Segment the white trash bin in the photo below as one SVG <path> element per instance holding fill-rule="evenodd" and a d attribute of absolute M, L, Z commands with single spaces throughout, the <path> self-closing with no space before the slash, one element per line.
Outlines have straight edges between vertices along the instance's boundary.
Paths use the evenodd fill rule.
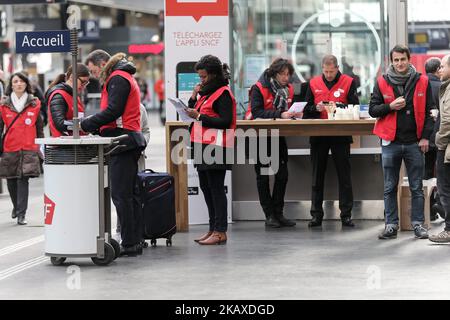
<path fill-rule="evenodd" d="M 45 239 L 45 255 L 49 256 L 53 265 L 61 265 L 68 257 L 90 257 L 96 265 L 107 265 L 120 255 L 120 247 L 118 242 L 111 238 L 111 227 L 110 194 L 108 182 L 108 171 L 107 154 L 114 148 L 118 147 L 118 141 L 126 136 L 111 138 L 95 136 L 81 136 L 78 140 L 71 137 L 48 138 L 36 139 L 36 143 L 44 145 L 44 193 Z"/>

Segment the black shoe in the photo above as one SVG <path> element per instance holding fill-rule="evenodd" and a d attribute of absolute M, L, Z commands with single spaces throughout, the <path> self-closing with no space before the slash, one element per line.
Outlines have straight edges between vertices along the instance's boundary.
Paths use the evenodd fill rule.
<path fill-rule="evenodd" d="M 272 216 L 270 218 L 266 219 L 265 224 L 267 227 L 276 228 L 280 228 L 282 226 L 280 222 L 276 217 Z"/>
<path fill-rule="evenodd" d="M 438 203 L 436 203 L 432 205 L 431 212 L 435 214 L 439 214 L 440 217 L 444 219 L 445 219 L 445 211 L 442 206 Z"/>
<path fill-rule="evenodd" d="M 348 217 L 341 219 L 342 225 L 342 226 L 347 227 L 355 227 L 355 225 L 351 218 L 349 217 Z"/>
<path fill-rule="evenodd" d="M 309 223 L 308 222 L 308 227 L 318 227 L 322 225 L 322 218 L 313 217 Z"/>
<path fill-rule="evenodd" d="M 283 226 L 291 227 L 296 225 L 296 222 L 292 220 L 287 219 L 282 215 L 277 215 L 276 217 L 280 224 Z"/>
<path fill-rule="evenodd" d="M 121 245 L 120 250 L 120 256 L 124 256 L 133 257 L 138 255 L 138 250 L 139 252 L 138 245 L 134 245 L 125 247 Z"/>
<path fill-rule="evenodd" d="M 17 217 L 17 215 L 15 209 L 13 209 L 11 214 L 11 218 L 14 219 L 18 218 Z"/>
<path fill-rule="evenodd" d="M 428 230 L 423 226 L 425 225 L 418 224 L 414 226 L 414 233 L 416 238 L 421 239 L 428 239 Z"/>
<path fill-rule="evenodd" d="M 26 221 L 24 216 L 18 216 L 17 220 L 17 224 L 20 225 L 27 225 L 27 221 Z"/>
<path fill-rule="evenodd" d="M 398 226 L 390 225 L 386 225 L 384 231 L 380 234 L 378 236 L 379 239 L 392 239 L 397 238 L 397 234 Z"/>

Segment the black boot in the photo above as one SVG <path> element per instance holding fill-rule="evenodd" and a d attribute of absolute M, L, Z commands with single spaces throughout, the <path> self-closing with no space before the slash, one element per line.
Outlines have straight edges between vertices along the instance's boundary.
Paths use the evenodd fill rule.
<path fill-rule="evenodd" d="M 18 216 L 17 220 L 17 224 L 20 225 L 26 225 L 27 223 L 26 219 L 25 221 L 25 216 L 23 215 L 19 215 L 21 216 Z"/>
<path fill-rule="evenodd" d="M 276 216 L 273 215 L 266 219 L 265 224 L 267 227 L 276 228 L 280 228 L 282 225 L 279 220 L 278 220 Z"/>
<path fill-rule="evenodd" d="M 355 227 L 355 225 L 351 218 L 349 217 L 345 217 L 341 219 L 342 225 L 342 226 L 347 227 Z"/>
<path fill-rule="evenodd" d="M 314 217 L 313 217 L 310 222 L 309 221 L 308 227 L 318 227 L 322 225 L 322 218 Z"/>

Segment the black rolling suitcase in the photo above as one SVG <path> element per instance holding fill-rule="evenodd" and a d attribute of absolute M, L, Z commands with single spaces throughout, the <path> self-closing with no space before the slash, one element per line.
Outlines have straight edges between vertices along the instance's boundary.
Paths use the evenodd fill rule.
<path fill-rule="evenodd" d="M 159 238 L 165 238 L 167 247 L 172 245 L 172 237 L 176 232 L 175 196 L 174 183 L 174 178 L 167 173 L 158 173 L 149 169 L 138 173 L 139 190 L 141 195 L 142 207 L 143 238 L 151 240 L 151 246 L 156 246 L 156 240 Z"/>

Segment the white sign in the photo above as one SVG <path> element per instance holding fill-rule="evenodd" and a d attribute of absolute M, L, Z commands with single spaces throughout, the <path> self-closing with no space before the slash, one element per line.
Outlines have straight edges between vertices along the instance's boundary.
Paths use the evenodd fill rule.
<path fill-rule="evenodd" d="M 187 0 L 165 0 L 165 66 L 166 110 L 166 119 L 170 121 L 177 120 L 177 113 L 175 107 L 169 102 L 168 98 L 179 98 L 187 105 L 194 87 L 200 80 L 194 68 L 197 61 L 203 56 L 209 54 L 217 56 L 224 63 L 229 64 L 230 38 L 229 29 L 228 0 L 201 1 Z"/>

